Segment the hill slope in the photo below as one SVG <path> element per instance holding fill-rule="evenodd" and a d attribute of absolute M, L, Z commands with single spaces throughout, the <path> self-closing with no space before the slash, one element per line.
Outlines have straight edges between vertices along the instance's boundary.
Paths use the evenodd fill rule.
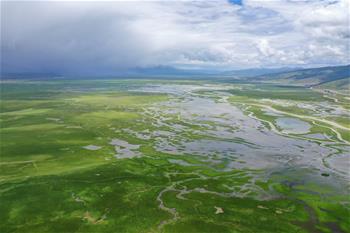
<path fill-rule="evenodd" d="M 348 78 L 346 78 L 337 80 L 324 83 L 317 86 L 317 88 L 325 89 L 338 90 L 350 90 L 350 77 Z"/>
<path fill-rule="evenodd" d="M 284 84 L 289 84 L 301 86 L 315 86 L 334 81 L 349 78 L 350 68 L 350 64 L 345 66 L 327 67 L 306 69 L 287 72 L 283 72 L 275 74 L 271 74 L 259 76 L 253 78 L 254 81 L 273 83 Z M 339 86 L 340 84 L 343 82 L 339 82 Z"/>

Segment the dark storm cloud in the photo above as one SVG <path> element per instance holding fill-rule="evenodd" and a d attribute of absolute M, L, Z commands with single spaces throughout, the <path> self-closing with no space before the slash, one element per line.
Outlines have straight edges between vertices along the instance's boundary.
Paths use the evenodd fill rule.
<path fill-rule="evenodd" d="M 82 4 L 72 3 L 32 2 L 3 2 L 2 6 L 1 35 L 2 39 L 1 48 L 3 72 L 51 72 L 74 73 L 106 73 L 143 63 L 142 59 L 147 55 L 146 39 L 128 27 L 129 17 L 113 9 L 113 3 L 108 3 L 100 10 L 94 10 L 93 5 L 99 8 L 99 4 L 89 3 Z"/>

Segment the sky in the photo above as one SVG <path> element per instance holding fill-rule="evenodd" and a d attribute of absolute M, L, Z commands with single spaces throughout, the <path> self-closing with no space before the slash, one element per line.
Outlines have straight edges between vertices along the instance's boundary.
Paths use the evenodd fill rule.
<path fill-rule="evenodd" d="M 349 0 L 246 0 L 168 1 L 31 1 L 6 1 L 1 1 L 1 73 L 46 73 L 69 74 L 111 74 L 137 67 L 148 67 L 169 66 L 188 69 L 230 70 L 253 68 L 301 67 L 314 67 L 349 64 L 350 60 L 349 54 L 350 36 L 349 17 L 350 13 Z"/>

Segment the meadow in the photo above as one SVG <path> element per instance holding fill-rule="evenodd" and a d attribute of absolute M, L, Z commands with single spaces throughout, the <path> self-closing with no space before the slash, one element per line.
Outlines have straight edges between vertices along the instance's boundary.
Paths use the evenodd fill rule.
<path fill-rule="evenodd" d="M 306 88 L 261 84 L 232 84 L 207 81 L 165 80 L 126 80 L 100 79 L 82 80 L 55 79 L 51 80 L 1 80 L 0 126 L 0 232 L 236 232 L 350 232 L 349 162 L 350 138 L 348 95 Z"/>

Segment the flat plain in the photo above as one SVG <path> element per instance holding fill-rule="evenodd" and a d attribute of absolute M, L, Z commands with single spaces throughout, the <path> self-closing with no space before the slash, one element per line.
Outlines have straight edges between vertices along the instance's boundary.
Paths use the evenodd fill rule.
<path fill-rule="evenodd" d="M 350 110 L 349 97 L 346 93 L 316 89 L 277 85 L 175 80 L 115 80 L 111 79 L 79 80 L 54 79 L 50 80 L 15 80 L 1 81 L 0 146 L 0 232 L 230 232 L 350 232 L 349 213 L 350 206 L 349 185 L 350 128 L 348 119 Z"/>

